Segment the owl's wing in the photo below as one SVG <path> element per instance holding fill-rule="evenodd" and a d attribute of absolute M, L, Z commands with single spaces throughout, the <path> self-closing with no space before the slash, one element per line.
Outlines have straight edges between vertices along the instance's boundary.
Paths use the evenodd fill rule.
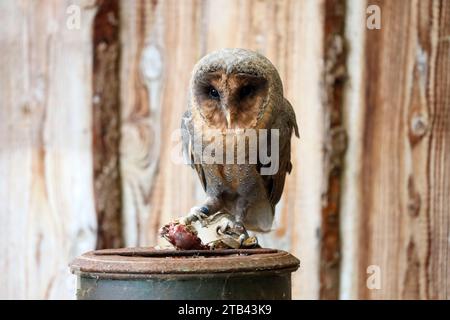
<path fill-rule="evenodd" d="M 266 183 L 266 188 L 269 200 L 273 207 L 279 202 L 284 188 L 286 173 L 290 173 L 292 169 L 291 156 L 291 138 L 293 131 L 298 138 L 299 136 L 298 128 L 294 111 L 290 103 L 284 98 L 284 106 L 278 111 L 281 111 L 277 113 L 273 123 L 273 128 L 279 129 L 279 166 L 278 170 L 274 175 L 266 176 L 262 176 Z"/>
<path fill-rule="evenodd" d="M 181 126 L 182 152 L 185 163 L 189 165 L 196 170 L 203 188 L 206 192 L 206 180 L 205 175 L 203 169 L 201 165 L 197 163 L 195 163 L 195 159 L 193 150 L 194 138 L 194 127 L 192 121 L 192 115 L 190 110 L 188 110 L 182 115 Z"/>

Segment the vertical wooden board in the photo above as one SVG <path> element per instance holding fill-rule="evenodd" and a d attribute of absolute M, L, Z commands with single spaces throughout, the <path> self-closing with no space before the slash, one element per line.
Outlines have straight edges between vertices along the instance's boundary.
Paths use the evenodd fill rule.
<path fill-rule="evenodd" d="M 286 55 L 292 54 L 287 62 L 285 78 L 286 95 L 290 100 L 295 109 L 300 128 L 300 142 L 294 144 L 293 155 L 294 175 L 287 180 L 295 185 L 288 184 L 282 208 L 288 218 L 286 222 L 291 229 L 289 250 L 301 259 L 301 270 L 294 275 L 293 282 L 293 298 L 317 299 L 319 295 L 320 282 L 319 278 L 320 228 L 321 197 L 323 178 L 323 113 L 321 97 L 321 81 L 323 49 L 322 45 L 323 5 L 322 1 L 293 1 L 288 9 L 293 14 L 289 18 L 290 24 L 289 31 L 292 35 L 285 50 Z"/>
<path fill-rule="evenodd" d="M 121 170 L 123 193 L 125 240 L 127 245 L 155 245 L 159 240 L 157 235 L 159 227 L 173 218 L 186 214 L 195 201 L 197 179 L 189 167 L 175 161 L 173 153 L 181 150 L 181 146 L 172 140 L 172 133 L 180 127 L 182 114 L 187 107 L 188 84 L 192 67 L 199 57 L 199 37 L 201 2 L 156 1 L 121 1 L 121 36 L 122 40 L 121 65 L 121 110 L 122 117 Z"/>
<path fill-rule="evenodd" d="M 323 122 L 324 122 L 323 143 L 323 168 L 324 176 L 321 196 L 322 202 L 320 242 L 320 299 L 337 299 L 339 295 L 340 272 L 341 262 L 340 210 L 341 206 L 340 201 L 342 189 L 342 179 L 344 160 L 347 144 L 347 133 L 344 124 L 343 110 L 345 85 L 347 78 L 346 58 L 348 46 L 345 40 L 346 3 L 342 0 L 325 0 L 324 5 L 324 19 L 323 51 L 324 63 L 322 77 Z"/>
<path fill-rule="evenodd" d="M 361 157 L 364 146 L 362 142 L 363 130 L 362 130 L 365 111 L 363 85 L 364 60 L 365 56 L 366 14 L 367 2 L 360 0 L 348 0 L 346 8 L 346 20 L 345 33 L 348 46 L 347 53 L 347 77 L 343 108 L 344 126 L 347 132 L 347 147 L 342 178 L 340 233 L 341 233 L 341 259 L 340 282 L 340 299 L 356 299 L 358 290 L 357 275 L 366 270 L 359 270 L 358 256 L 361 212 L 361 168 Z"/>
<path fill-rule="evenodd" d="M 285 242 L 285 248 L 301 259 L 301 268 L 293 277 L 293 297 L 303 299 L 317 299 L 319 295 L 319 253 L 321 196 L 323 173 L 322 159 L 323 155 L 323 113 L 320 88 L 322 67 L 322 39 L 323 3 L 319 1 L 293 1 L 288 3 L 284 13 L 288 23 L 286 33 L 286 44 L 278 54 L 278 59 L 282 64 L 280 70 L 285 88 L 285 94 L 294 107 L 299 125 L 300 135 L 300 141 L 294 139 L 292 155 L 293 173 L 288 177 L 285 191 L 278 209 L 278 215 L 275 233 L 268 234 L 271 246 L 278 247 Z M 277 59 L 270 57 L 277 67 Z M 277 46 L 277 41 L 272 44 Z"/>
<path fill-rule="evenodd" d="M 141 77 L 140 66 L 140 57 L 145 39 L 146 7 L 151 2 L 139 1 L 122 1 L 119 3 L 120 9 L 120 37 L 121 41 L 120 74 L 121 135 L 120 152 L 120 171 L 122 179 L 122 201 L 124 240 L 126 246 L 135 246 L 139 244 L 141 223 L 148 215 L 149 207 L 148 199 L 153 180 L 153 176 L 158 156 L 154 151 L 149 155 L 151 149 L 157 149 L 151 145 L 155 140 L 151 140 L 149 106 L 147 90 Z M 161 64 L 159 59 L 155 63 L 156 77 L 155 84 L 159 85 L 160 72 L 158 68 Z M 156 51 L 155 57 L 160 58 L 159 52 Z M 153 92 L 153 96 L 159 97 Z"/>
<path fill-rule="evenodd" d="M 109 0 L 105 1 L 97 1 L 97 10 L 93 24 L 93 104 L 92 108 L 93 116 L 93 151 L 94 173 L 94 194 L 98 224 L 97 241 L 96 249 L 123 247 L 123 241 L 122 230 L 121 183 L 119 162 L 120 132 L 120 81 L 119 77 L 120 47 L 120 36 L 119 31 L 120 25 L 118 0 Z"/>
<path fill-rule="evenodd" d="M 360 233 L 358 252 L 354 258 L 358 259 L 359 269 L 357 275 L 358 290 L 357 297 L 393 299 L 412 298 L 448 298 L 449 209 L 447 203 L 449 188 L 449 163 L 444 156 L 449 154 L 447 141 L 450 133 L 449 120 L 449 93 L 448 74 L 450 49 L 448 41 L 450 5 L 445 1 L 373 1 L 381 8 L 382 18 L 381 30 L 366 30 L 364 73 L 363 79 L 365 94 L 363 104 L 365 108 L 362 127 L 361 188 L 359 227 Z M 368 287 L 366 269 L 372 265 L 379 268 L 381 279 L 381 288 L 372 290 Z"/>
<path fill-rule="evenodd" d="M 38 3 L 34 2 L 1 1 L 0 6 L 0 18 L 2 22 L 0 41 L 3 52 L 0 58 L 0 120 L 0 177 L 0 270 L 4 276 L 0 277 L 0 298 L 70 298 L 74 296 L 75 288 L 74 277 L 69 273 L 68 264 L 71 259 L 83 252 L 94 248 L 96 239 L 96 220 L 92 184 L 93 178 L 91 116 L 91 89 L 92 49 L 91 42 L 92 20 L 95 10 L 91 1 L 65 1 Z M 73 3 L 80 12 L 80 25 L 71 30 L 66 23 L 70 15 L 66 10 Z"/>
<path fill-rule="evenodd" d="M 164 2 L 164 18 L 167 23 L 165 27 L 164 47 L 165 51 L 164 57 L 166 61 L 165 68 L 165 80 L 161 98 L 163 107 L 161 117 L 163 128 L 161 136 L 161 163 L 158 177 L 161 188 L 152 200 L 156 207 L 157 212 L 161 213 L 157 219 L 153 218 L 147 229 L 155 235 L 162 224 L 166 223 L 176 217 L 186 215 L 192 206 L 197 205 L 201 199 L 197 198 L 203 194 L 197 176 L 189 166 L 183 164 L 181 160 L 180 128 L 182 115 L 187 109 L 189 82 L 193 66 L 200 57 L 200 33 L 202 5 L 202 1 L 185 2 L 181 3 L 175 0 Z"/>
<path fill-rule="evenodd" d="M 424 194 L 423 199 L 428 202 L 428 215 L 429 223 L 427 232 L 429 237 L 424 275 L 425 297 L 431 299 L 450 299 L 450 205 L 448 200 L 450 193 L 450 162 L 448 158 L 450 153 L 450 22 L 450 2 L 443 1 L 434 1 L 428 6 L 420 2 L 420 16 L 431 11 L 431 36 L 428 36 L 427 28 L 429 20 L 420 21 L 422 42 L 429 41 L 430 49 L 425 49 L 429 55 L 430 73 L 424 91 L 429 93 L 429 109 L 422 114 L 414 113 L 410 120 L 410 129 L 417 139 L 424 135 L 420 119 L 425 118 L 426 131 L 430 134 L 429 146 L 422 146 L 422 152 L 426 154 L 425 159 L 426 173 L 424 179 L 429 184 L 423 189 Z M 420 64 L 417 68 L 421 71 Z"/>

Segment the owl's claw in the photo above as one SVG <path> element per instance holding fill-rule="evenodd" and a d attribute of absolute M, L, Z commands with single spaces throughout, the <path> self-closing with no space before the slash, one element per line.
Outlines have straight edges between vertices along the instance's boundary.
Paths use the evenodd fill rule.
<path fill-rule="evenodd" d="M 258 245 L 258 242 L 256 237 L 250 237 L 247 231 L 244 226 L 241 222 L 235 222 L 234 227 L 234 233 L 239 235 L 238 242 L 239 240 L 239 248 L 244 248 L 256 246 Z"/>
<path fill-rule="evenodd" d="M 206 219 L 208 218 L 208 209 L 205 207 L 196 206 L 192 208 L 191 208 L 190 212 L 187 216 L 180 219 L 181 223 L 186 225 L 190 224 L 195 221 L 199 221 L 203 228 L 207 225 Z"/>
<path fill-rule="evenodd" d="M 245 234 L 247 239 L 248 238 L 248 234 L 243 224 L 239 222 L 235 222 L 228 220 L 225 221 L 225 222 L 217 227 L 216 232 L 219 234 L 223 234 L 236 235 L 240 237 Z"/>
<path fill-rule="evenodd" d="M 240 247 L 243 247 L 246 240 L 249 239 L 249 236 L 247 232 L 244 233 L 239 236 L 239 241 Z"/>
<path fill-rule="evenodd" d="M 227 219 L 219 225 L 216 229 L 216 233 L 219 235 L 222 235 L 230 232 L 228 231 L 232 229 L 232 222 L 229 220 Z"/>

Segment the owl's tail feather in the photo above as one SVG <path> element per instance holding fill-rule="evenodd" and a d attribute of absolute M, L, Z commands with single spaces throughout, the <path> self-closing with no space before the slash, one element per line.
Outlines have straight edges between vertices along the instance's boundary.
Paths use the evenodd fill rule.
<path fill-rule="evenodd" d="M 244 222 L 245 227 L 249 230 L 259 232 L 267 232 L 271 231 L 272 226 L 274 217 L 274 208 L 268 200 L 266 201 L 262 201 L 249 208 L 245 217 Z"/>

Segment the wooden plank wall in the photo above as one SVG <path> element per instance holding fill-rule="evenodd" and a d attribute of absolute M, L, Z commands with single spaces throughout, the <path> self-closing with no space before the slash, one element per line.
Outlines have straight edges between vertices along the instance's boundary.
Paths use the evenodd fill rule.
<path fill-rule="evenodd" d="M 95 247 L 97 228 L 93 188 L 92 119 L 92 24 L 95 10 L 88 1 L 76 2 L 82 18 L 78 29 L 67 29 L 67 8 L 73 1 L 49 1 L 44 4 L 32 1 L 0 1 L 0 18 L 2 25 L 0 40 L 2 51 L 0 58 L 0 290 L 0 298 L 32 299 L 65 298 L 74 297 L 74 278 L 69 275 L 67 265 L 71 258 Z"/>
<path fill-rule="evenodd" d="M 67 263 L 79 253 L 96 248 L 158 244 L 158 226 L 185 213 L 204 196 L 192 169 L 172 160 L 180 146 L 171 133 L 179 127 L 181 114 L 186 108 L 188 84 L 193 65 L 204 54 L 223 47 L 246 47 L 263 53 L 278 67 L 286 94 L 298 116 L 301 139 L 293 142 L 293 173 L 288 177 L 272 233 L 260 236 L 263 245 L 288 250 L 301 259 L 302 267 L 293 277 L 293 298 L 356 298 L 447 298 L 450 285 L 449 246 L 450 212 L 447 199 L 450 195 L 449 125 L 450 93 L 450 2 L 445 0 L 278 0 L 163 0 L 48 1 L 43 3 L 0 1 L 0 18 L 3 28 L 0 39 L 4 51 L 0 58 L 0 266 L 0 298 L 74 298 L 74 279 L 68 272 Z M 374 4 L 381 8 L 381 30 L 366 29 L 367 7 Z M 73 3 L 80 8 L 81 24 L 75 31 L 66 27 L 67 7 Z M 380 289 L 368 289 L 368 268 L 380 273 Z"/>
<path fill-rule="evenodd" d="M 343 214 L 356 218 L 356 223 L 349 221 L 346 230 L 352 231 L 348 261 L 353 261 L 344 269 L 345 286 L 343 295 L 355 298 L 412 299 L 448 299 L 450 285 L 449 244 L 450 228 L 450 208 L 447 200 L 450 195 L 449 173 L 450 105 L 449 65 L 450 61 L 450 1 L 369 1 L 380 7 L 382 15 L 381 30 L 364 30 L 365 35 L 356 35 L 364 45 L 351 62 L 361 61 L 363 67 L 353 72 L 353 86 L 349 90 L 351 95 L 360 90 L 360 96 L 349 102 L 347 117 L 354 135 L 350 135 L 352 151 L 347 153 L 346 165 L 352 168 L 345 179 L 348 184 L 356 183 L 343 191 L 346 203 Z M 366 284 L 368 276 L 366 271 L 370 265 L 380 269 L 381 288 L 370 290 Z M 352 272 L 358 276 L 351 279 L 346 272 Z M 362 21 L 357 16 L 353 21 Z M 350 24 L 349 29 L 356 27 Z M 356 102 L 359 106 L 351 105 Z"/>

